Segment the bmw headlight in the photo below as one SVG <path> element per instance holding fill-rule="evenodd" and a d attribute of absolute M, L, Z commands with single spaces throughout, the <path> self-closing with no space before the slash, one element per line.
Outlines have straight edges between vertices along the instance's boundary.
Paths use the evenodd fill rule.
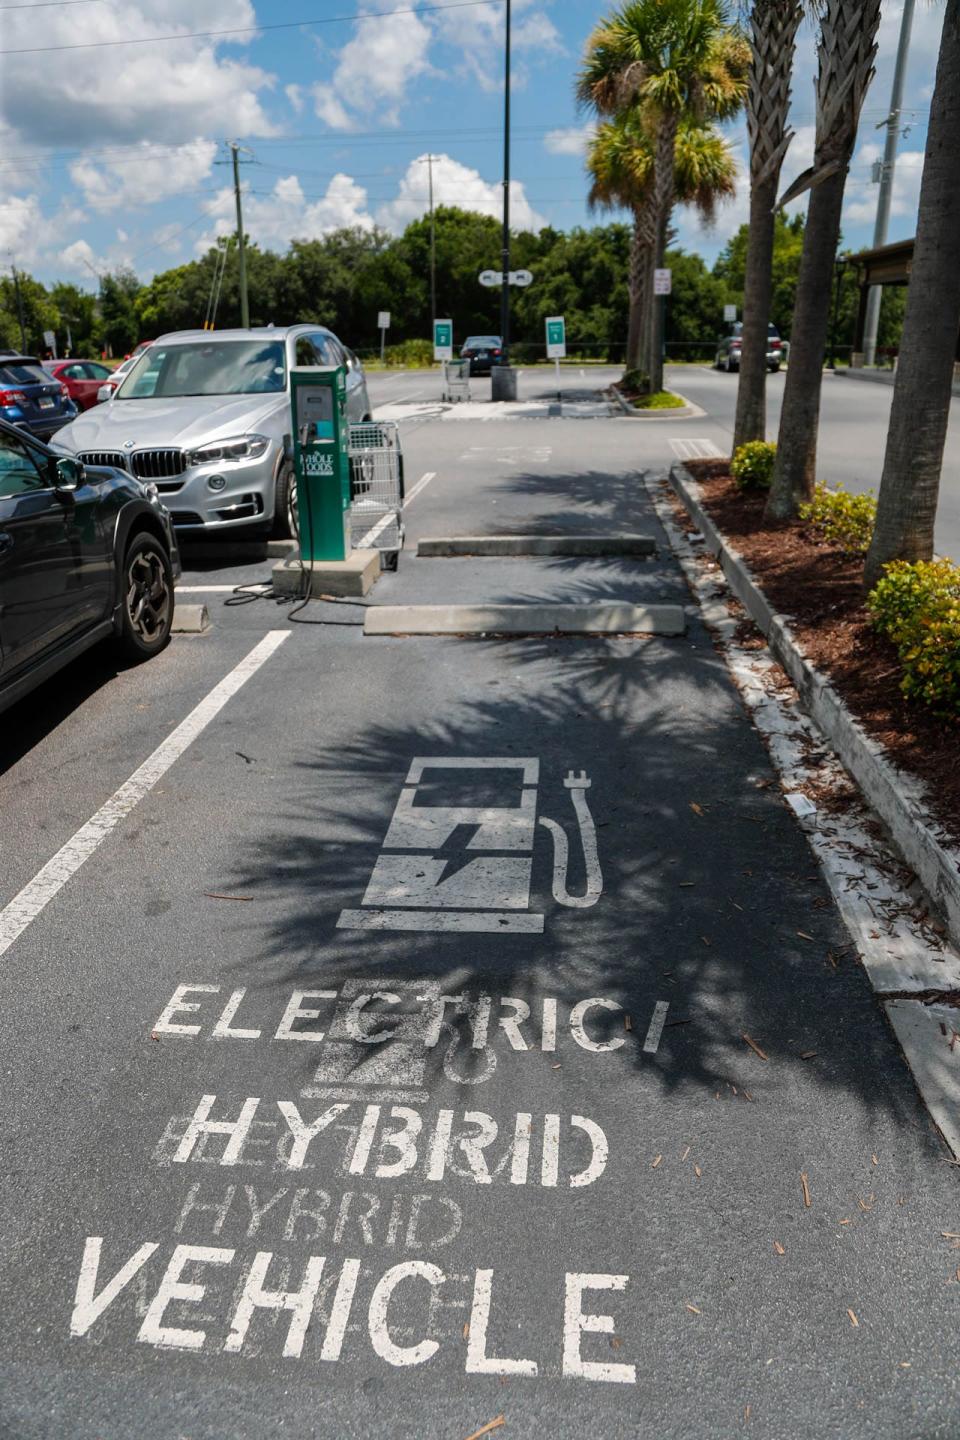
<path fill-rule="evenodd" d="M 185 453 L 185 461 L 190 467 L 210 463 L 219 463 L 260 458 L 265 453 L 270 442 L 268 437 L 258 434 L 248 434 L 211 442 Z"/>

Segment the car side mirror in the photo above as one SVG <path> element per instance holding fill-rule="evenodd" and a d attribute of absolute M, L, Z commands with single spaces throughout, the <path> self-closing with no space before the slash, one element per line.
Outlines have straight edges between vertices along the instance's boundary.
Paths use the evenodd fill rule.
<path fill-rule="evenodd" d="M 83 466 L 81 462 L 73 458 L 64 457 L 55 459 L 54 466 L 54 483 L 56 490 L 64 492 L 75 492 L 83 480 Z"/>

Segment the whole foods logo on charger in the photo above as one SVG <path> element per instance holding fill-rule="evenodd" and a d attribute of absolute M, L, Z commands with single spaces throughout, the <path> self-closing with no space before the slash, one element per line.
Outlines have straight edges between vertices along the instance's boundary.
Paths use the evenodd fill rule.
<path fill-rule="evenodd" d="M 499 1273 L 514 1205 L 593 1193 L 610 1177 L 611 1148 L 604 1124 L 553 1086 L 560 1103 L 522 1108 L 525 1077 L 543 1094 L 543 1078 L 575 1055 L 607 1066 L 631 1047 L 656 1054 L 668 1006 L 659 1000 L 635 1034 L 619 1000 L 603 995 L 518 997 L 460 989 L 437 980 L 390 976 L 324 982 L 322 965 L 285 989 L 216 983 L 199 975 L 184 978 L 150 1022 L 150 1036 L 178 1056 L 209 1068 L 210 1084 L 198 1086 L 147 1142 L 159 1194 L 174 1189 L 168 1221 L 135 1245 L 100 1233 L 83 1239 L 69 1332 L 77 1342 L 126 1344 L 227 1358 L 368 1364 L 371 1354 L 388 1367 L 426 1366 L 445 1353 L 468 1373 L 635 1383 L 635 1366 L 610 1350 L 631 1327 L 627 1273 L 564 1262 L 551 1287 L 552 1311 L 526 1287 L 516 1316 L 516 1275 Z M 565 824 L 539 813 L 539 760 L 495 756 L 413 758 L 360 902 L 337 915 L 341 930 L 540 935 L 547 921 L 532 892 L 534 847 L 548 847 L 553 901 L 572 910 L 591 908 L 603 895 L 603 878 L 586 772 L 570 768 L 561 782 L 570 802 Z M 236 1076 L 244 1056 L 256 1057 L 257 1095 Z M 468 1240 L 474 1261 L 458 1258 Z M 509 1349 L 493 1336 L 516 1335 Z M 507 1113 L 493 1098 L 510 1095 Z"/>

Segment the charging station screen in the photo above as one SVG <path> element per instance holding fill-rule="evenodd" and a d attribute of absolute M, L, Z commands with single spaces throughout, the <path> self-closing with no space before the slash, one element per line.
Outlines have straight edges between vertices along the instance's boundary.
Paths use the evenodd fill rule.
<path fill-rule="evenodd" d="M 302 443 L 333 442 L 335 437 L 333 413 L 334 393 L 332 387 L 322 386 L 313 387 L 299 386 L 297 390 L 297 427 Z"/>

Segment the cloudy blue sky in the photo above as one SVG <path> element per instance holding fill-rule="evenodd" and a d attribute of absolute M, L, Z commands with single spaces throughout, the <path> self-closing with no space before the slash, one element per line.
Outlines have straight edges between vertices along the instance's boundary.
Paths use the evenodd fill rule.
<path fill-rule="evenodd" d="M 435 200 L 500 214 L 503 4 L 493 0 L 399 14 L 400 0 L 95 0 L 0 0 L 0 263 L 96 287 L 93 273 L 125 263 L 143 277 L 193 257 L 235 225 L 224 141 L 244 143 L 245 228 L 261 245 L 283 250 L 293 237 L 313 237 L 345 223 L 399 229 L 427 209 L 427 154 L 433 154 Z M 606 7 L 593 0 L 514 0 L 513 220 L 517 226 L 588 224 L 582 168 L 585 122 L 573 103 L 571 86 L 585 38 Z M 889 239 L 912 235 L 943 7 L 930 3 L 916 12 L 905 98 L 907 134 L 901 146 Z M 901 6 L 893 0 L 884 8 L 877 75 L 868 98 L 847 189 L 843 242 L 856 248 L 871 244 L 876 194 L 870 170 L 883 142 L 875 124 L 886 114 Z M 784 169 L 784 182 L 811 162 L 813 138 L 814 36 L 802 33 L 794 86 L 795 139 Z M 745 180 L 711 232 L 679 213 L 680 242 L 711 260 L 748 213 Z M 730 145 L 744 159 L 743 126 L 729 126 Z M 174 34 L 184 38 L 130 44 Z"/>

